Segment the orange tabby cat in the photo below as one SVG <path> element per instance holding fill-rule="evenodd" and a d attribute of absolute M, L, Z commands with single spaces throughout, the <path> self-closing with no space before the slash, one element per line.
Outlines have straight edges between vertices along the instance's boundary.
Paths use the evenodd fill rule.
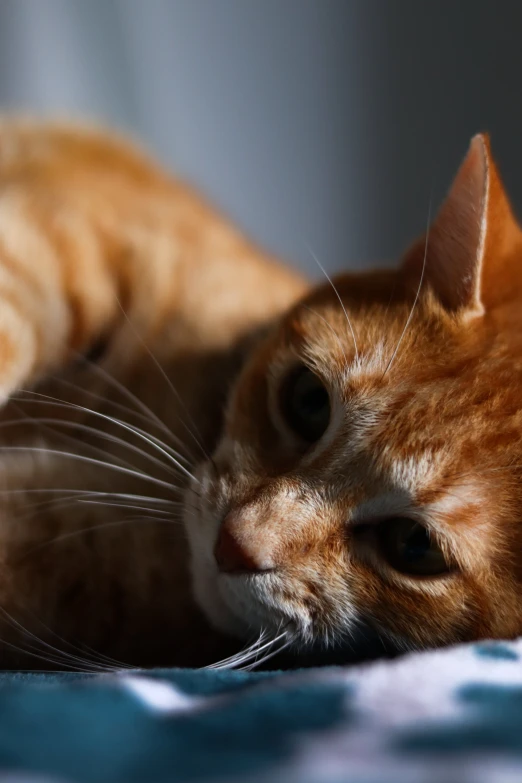
<path fill-rule="evenodd" d="M 0 423 L 0 619 L 0 665 L 56 666 L 97 669 L 118 658 L 134 664 L 198 665 L 211 662 L 257 638 L 249 653 L 230 662 L 250 662 L 282 648 L 328 647 L 352 638 L 360 624 L 399 646 L 427 646 L 488 636 L 513 636 L 522 632 L 522 528 L 519 524 L 522 418 L 522 240 L 483 136 L 477 136 L 427 237 L 412 247 L 398 270 L 345 275 L 315 289 L 261 253 L 199 199 L 126 142 L 93 130 L 6 120 L 0 126 L 0 387 L 5 402 Z"/>

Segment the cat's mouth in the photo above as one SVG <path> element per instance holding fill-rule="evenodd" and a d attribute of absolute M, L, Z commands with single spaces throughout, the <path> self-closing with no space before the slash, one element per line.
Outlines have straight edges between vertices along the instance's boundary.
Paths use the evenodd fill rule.
<path fill-rule="evenodd" d="M 294 578 L 289 580 L 284 571 L 271 571 L 250 575 L 228 575 L 215 570 L 215 584 L 230 615 L 242 630 L 241 636 L 245 639 L 262 633 L 274 639 L 283 640 L 285 649 L 307 655 L 313 649 L 331 650 L 336 643 L 347 641 L 348 649 L 353 650 L 356 632 L 361 626 L 360 618 L 356 618 L 354 609 L 343 618 L 344 622 L 329 615 L 327 601 L 318 596 L 312 599 L 305 584 Z"/>
<path fill-rule="evenodd" d="M 285 601 L 277 588 L 270 584 L 274 576 L 232 577 L 220 574 L 218 580 L 220 590 L 229 611 L 243 630 L 241 637 L 247 643 L 238 654 L 237 663 L 230 664 L 253 669 L 264 665 L 267 660 L 271 667 L 276 660 L 279 668 L 354 663 L 380 657 L 395 657 L 401 650 L 378 631 L 373 624 L 360 619 L 345 630 L 331 627 L 327 630 L 321 620 L 311 608 Z"/>
<path fill-rule="evenodd" d="M 323 641 L 327 647 L 341 632 L 343 626 L 351 630 L 355 612 L 348 595 L 343 595 L 343 601 L 333 601 L 325 589 L 325 580 L 319 565 L 314 574 L 291 563 L 288 568 L 284 562 L 269 562 L 275 553 L 273 548 L 253 548 L 251 539 L 246 539 L 241 528 L 233 528 L 233 520 L 234 509 L 243 509 L 237 498 L 238 488 L 217 474 L 213 466 L 205 463 L 197 468 L 195 485 L 186 503 L 185 526 L 190 545 L 193 591 L 198 604 L 214 627 L 246 642 L 259 637 L 277 639 L 287 647 L 305 649 Z M 236 539 L 220 546 L 226 518 Z M 341 619 L 336 615 L 333 603 L 345 606 Z M 261 543 L 271 538 L 262 536 Z M 240 549 L 247 540 L 245 551 Z"/>
<path fill-rule="evenodd" d="M 214 559 L 207 558 L 207 573 L 208 579 L 203 593 L 201 580 L 196 586 L 199 602 L 212 623 L 219 626 L 223 630 L 246 641 L 261 636 L 265 639 L 277 640 L 284 643 L 285 647 L 301 644 L 314 637 L 312 620 L 304 606 L 293 605 L 291 594 L 284 582 L 284 577 L 281 573 L 268 571 L 252 574 L 230 574 L 221 572 Z"/>

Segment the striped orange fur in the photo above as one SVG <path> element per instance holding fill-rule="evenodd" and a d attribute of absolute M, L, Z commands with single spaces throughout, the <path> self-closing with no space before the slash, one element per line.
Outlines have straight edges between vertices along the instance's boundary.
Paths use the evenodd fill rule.
<path fill-rule="evenodd" d="M 186 478 L 194 463 L 213 447 L 219 428 L 222 405 L 246 338 L 257 328 L 289 305 L 305 289 L 302 280 L 264 255 L 184 185 L 176 181 L 126 141 L 92 128 L 5 119 L 0 125 L 0 391 L 4 403 L 0 425 L 0 531 L 0 665 L 88 667 L 100 659 L 84 647 L 134 664 L 179 663 L 195 665 L 219 658 L 220 641 L 203 620 L 193 601 L 188 576 L 188 556 L 179 507 Z M 101 346 L 103 355 L 94 366 L 81 359 Z M 169 448 L 182 453 L 181 470 L 171 458 Z"/>
<path fill-rule="evenodd" d="M 100 668 L 117 659 L 135 665 L 212 663 L 253 636 L 277 641 L 254 650 L 343 643 L 362 623 L 399 646 L 428 646 L 475 638 L 513 636 L 522 632 L 521 567 L 522 346 L 521 341 L 522 233 L 512 214 L 485 137 L 477 136 L 428 235 L 411 247 L 397 270 L 345 275 L 314 288 L 253 245 L 185 185 L 172 178 L 126 140 L 89 128 L 6 119 L 0 125 L 0 502 L 0 666 Z"/>
<path fill-rule="evenodd" d="M 213 460 L 199 469 L 198 477 L 205 489 L 196 526 L 186 521 L 193 548 L 194 585 L 200 602 L 217 627 L 239 634 L 268 627 L 295 645 L 351 645 L 361 625 L 398 648 L 425 647 L 484 637 L 512 637 L 522 632 L 521 569 L 522 439 L 522 233 L 513 216 L 485 136 L 475 137 L 450 191 L 428 233 L 410 249 L 397 270 L 344 275 L 313 290 L 285 314 L 251 354 L 234 385 L 227 406 L 224 431 Z M 290 381 L 292 392 L 290 410 L 283 394 Z"/>

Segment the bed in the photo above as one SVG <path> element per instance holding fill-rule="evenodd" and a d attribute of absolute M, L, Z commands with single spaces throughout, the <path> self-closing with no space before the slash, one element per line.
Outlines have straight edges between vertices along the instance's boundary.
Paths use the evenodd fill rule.
<path fill-rule="evenodd" d="M 522 783 L 522 640 L 513 642 L 486 642 L 421 653 L 359 666 L 256 673 L 203 670 L 126 671 L 102 675 L 5 673 L 0 676 L 0 781 L 32 783 L 170 781 L 278 783 L 439 783 Z"/>

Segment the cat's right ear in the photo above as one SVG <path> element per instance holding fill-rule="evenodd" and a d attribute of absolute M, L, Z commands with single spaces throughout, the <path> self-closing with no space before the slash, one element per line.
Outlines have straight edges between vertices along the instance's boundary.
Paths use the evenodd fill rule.
<path fill-rule="evenodd" d="M 492 266 L 518 231 L 507 197 L 491 155 L 488 135 L 480 134 L 472 139 L 468 152 L 436 217 L 423 240 L 415 245 L 405 259 L 404 268 L 413 281 L 422 275 L 444 307 L 448 310 L 472 318 L 483 314 L 487 305 L 487 286 L 484 278 L 494 276 Z"/>

